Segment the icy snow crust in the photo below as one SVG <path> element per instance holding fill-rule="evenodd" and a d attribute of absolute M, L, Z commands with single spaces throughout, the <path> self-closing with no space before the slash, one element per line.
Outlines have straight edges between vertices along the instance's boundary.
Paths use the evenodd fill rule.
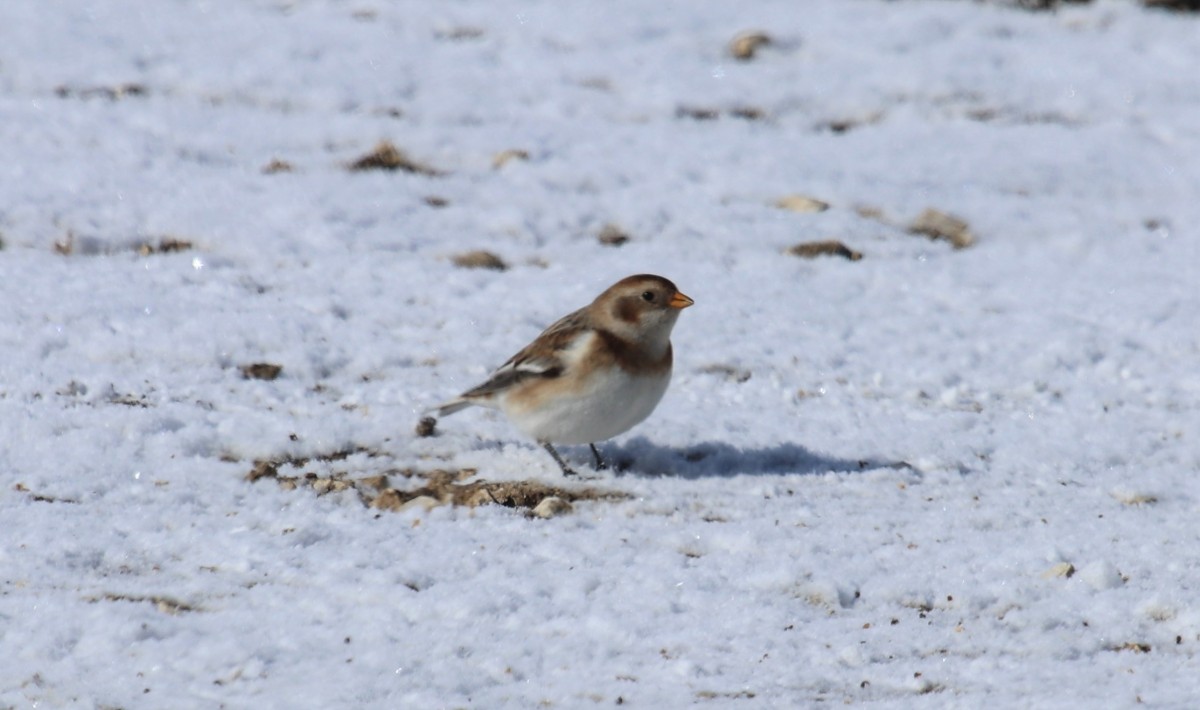
<path fill-rule="evenodd" d="M 556 3 L 552 2 L 15 2 L 0 4 L 0 522 L 0 705 L 19 707 L 681 707 L 804 707 L 821 703 L 903 707 L 1195 707 L 1200 643 L 1200 248 L 1200 26 L 1195 19 L 1107 1 L 1040 15 L 967 2 Z M 413 435 L 420 411 L 478 382 L 539 331 L 622 276 L 663 273 L 697 301 L 675 328 L 676 378 L 654 417 L 601 449 L 630 466 L 585 483 L 631 494 L 627 501 L 578 503 L 573 513 L 544 521 L 501 506 L 372 511 L 352 496 L 243 480 L 256 459 L 368 449 L 329 466 L 356 477 L 402 468 L 477 468 L 480 479 L 561 481 L 552 460 L 495 414 L 477 409 L 442 422 L 434 439 Z M 903 225 L 927 206 L 964 217 L 980 241 L 964 250 L 904 233 Z M 384 138 L 442 176 L 345 169 Z M 794 243 L 834 237 L 865 253 L 862 261 L 782 255 Z M 774 42 L 745 63 L 729 56 L 726 43 L 742 29 L 764 29 Z M 513 266 L 505 272 L 456 268 L 451 256 L 483 247 Z M 804 215 L 771 206 L 791 193 L 825 200 L 830 210 Z M 142 256 L 135 247 L 169 237 L 191 241 L 192 249 Z M 260 361 L 284 366 L 276 381 L 243 379 L 239 368 Z M 595 235 L 611 222 L 632 236 L 622 247 L 601 246 Z M 494 169 L 493 156 L 509 148 L 529 153 Z M 564 448 L 569 459 L 586 470 L 587 448 Z M 263 173 L 272 158 L 289 162 L 292 172 Z"/>

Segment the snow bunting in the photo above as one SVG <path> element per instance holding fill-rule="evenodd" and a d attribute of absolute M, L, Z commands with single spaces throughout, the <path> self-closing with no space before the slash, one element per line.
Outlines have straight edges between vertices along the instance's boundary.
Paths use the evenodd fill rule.
<path fill-rule="evenodd" d="M 553 444 L 589 444 L 598 468 L 605 467 L 594 443 L 620 435 L 648 417 L 662 398 L 670 380 L 673 358 L 670 334 L 682 309 L 694 303 L 670 281 L 657 275 L 634 275 L 623 279 L 604 291 L 589 305 L 558 320 L 494 372 L 487 381 L 432 409 L 441 417 L 474 405 L 499 409 L 521 431 L 538 441 L 551 455 L 566 475 L 575 474 L 554 448 Z"/>

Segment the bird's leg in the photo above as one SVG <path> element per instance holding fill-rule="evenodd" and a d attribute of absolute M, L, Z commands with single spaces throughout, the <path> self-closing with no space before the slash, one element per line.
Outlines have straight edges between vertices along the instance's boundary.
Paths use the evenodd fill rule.
<path fill-rule="evenodd" d="M 608 464 L 604 460 L 593 442 L 589 444 L 589 445 L 594 456 L 596 470 L 604 470 L 608 468 Z"/>
<path fill-rule="evenodd" d="M 549 442 L 541 442 L 543 446 L 560 467 L 565 477 L 576 475 L 576 472 L 570 468 Z"/>

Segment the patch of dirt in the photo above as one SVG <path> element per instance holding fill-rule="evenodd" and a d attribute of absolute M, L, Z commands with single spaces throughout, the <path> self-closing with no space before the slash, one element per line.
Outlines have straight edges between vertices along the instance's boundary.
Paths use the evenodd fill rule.
<path fill-rule="evenodd" d="M 415 432 L 418 437 L 425 438 L 436 436 L 436 431 L 437 419 L 430 416 L 425 416 L 420 419 L 416 427 Z"/>
<path fill-rule="evenodd" d="M 377 144 L 374 149 L 355 160 L 347 166 L 349 170 L 355 172 L 373 170 L 401 171 L 424 176 L 435 177 L 445 173 L 411 158 L 404 152 L 388 141 L 384 140 Z"/>
<path fill-rule="evenodd" d="M 493 169 L 499 169 L 511 161 L 520 161 L 524 162 L 530 160 L 530 155 L 528 151 L 521 149 L 508 149 L 498 153 L 493 157 L 492 164 Z"/>
<path fill-rule="evenodd" d="M 282 456 L 271 459 L 255 460 L 255 469 L 262 465 L 277 467 L 286 466 L 297 468 L 302 468 L 313 462 L 328 463 L 345 460 L 351 456 L 359 454 L 364 454 L 372 458 L 383 455 L 378 452 L 365 447 L 356 447 L 336 450 L 332 452 L 319 454 L 308 457 Z M 236 458 L 227 457 L 222 460 L 231 461 L 238 461 Z M 294 442 L 300 438 L 293 434 L 291 437 Z M 248 476 L 248 480 L 254 481 L 258 478 Z"/>
<path fill-rule="evenodd" d="M 748 61 L 754 58 L 759 49 L 770 46 L 773 39 L 765 32 L 757 30 L 748 30 L 740 33 L 733 38 L 729 44 L 729 53 L 736 59 L 740 61 Z"/>
<path fill-rule="evenodd" d="M 736 105 L 726 109 L 714 107 L 681 105 L 676 108 L 675 117 L 681 119 L 689 119 L 699 121 L 711 121 L 719 119 L 723 113 L 733 118 L 750 121 L 759 121 L 768 119 L 767 111 L 759 107 L 748 105 Z"/>
<path fill-rule="evenodd" d="M 830 208 L 830 204 L 822 200 L 804 195 L 796 194 L 792 194 L 780 198 L 771 203 L 774 207 L 798 213 L 817 213 L 826 211 Z"/>
<path fill-rule="evenodd" d="M 615 501 L 630 498 L 626 493 L 588 487 L 580 488 L 561 487 L 535 480 L 499 481 L 472 480 L 478 472 L 474 469 L 437 469 L 426 471 L 393 468 L 378 474 L 354 478 L 345 472 L 334 471 L 325 475 L 301 470 L 307 467 L 309 459 L 258 460 L 245 477 L 250 483 L 269 478 L 286 490 L 310 489 L 318 495 L 351 490 L 364 505 L 370 508 L 397 512 L 419 507 L 426 510 L 445 505 L 474 508 L 483 505 L 495 505 L 524 510 L 529 517 L 549 518 L 573 512 L 572 503 L 579 501 Z M 316 459 L 330 462 L 348 456 L 350 452 L 337 452 Z"/>
<path fill-rule="evenodd" d="M 281 365 L 260 362 L 245 365 L 240 368 L 241 375 L 245 379 L 254 379 L 270 381 L 277 379 L 282 372 L 283 368 Z"/>
<path fill-rule="evenodd" d="M 719 376 L 730 382 L 741 384 L 751 379 L 752 373 L 750 370 L 723 363 L 715 363 L 700 368 L 699 372 Z"/>
<path fill-rule="evenodd" d="M 1111 646 L 1108 650 L 1116 652 L 1129 651 L 1140 654 L 1149 653 L 1152 651 L 1152 646 L 1149 644 L 1138 642 L 1127 642 L 1123 644 Z"/>
<path fill-rule="evenodd" d="M 30 499 L 36 502 L 57 503 L 80 504 L 79 500 L 67 498 L 62 498 L 46 494 L 36 493 L 30 490 L 25 484 L 19 482 L 13 485 L 13 490 L 20 493 L 24 493 L 29 495 Z"/>
<path fill-rule="evenodd" d="M 931 239 L 947 241 L 956 249 L 963 249 L 971 246 L 977 241 L 966 221 L 953 215 L 931 208 L 927 208 L 909 225 L 908 230 L 912 234 L 925 236 Z"/>
<path fill-rule="evenodd" d="M 157 595 L 128 595 L 112 593 L 107 593 L 98 597 L 91 597 L 86 600 L 93 603 L 101 601 L 120 601 L 138 603 L 152 603 L 158 611 L 170 615 L 179 615 L 183 613 L 201 611 L 198 607 L 167 596 Z"/>
<path fill-rule="evenodd" d="M 832 118 L 820 121 L 814 126 L 817 131 L 827 131 L 839 135 L 861 127 L 873 125 L 883 121 L 885 114 L 881 111 L 875 111 L 864 115 Z"/>
<path fill-rule="evenodd" d="M 53 247 L 55 252 L 64 256 L 80 255 L 87 256 L 97 256 L 117 254 L 126 251 L 132 251 L 142 256 L 183 252 L 195 248 L 191 240 L 169 235 L 163 236 L 156 239 L 140 239 L 120 244 L 112 244 L 93 237 L 79 237 L 71 230 L 63 238 L 55 242 Z"/>
<path fill-rule="evenodd" d="M 852 261 L 862 260 L 863 253 L 850 248 L 840 241 L 831 240 L 800 243 L 788 248 L 785 253 L 804 258 L 815 258 L 819 256 L 839 256 Z"/>
<path fill-rule="evenodd" d="M 146 394 L 139 395 L 131 393 L 122 394 L 118 393 L 114 390 L 107 396 L 107 402 L 118 405 L 143 408 L 150 408 L 151 404 L 147 401 Z"/>
<path fill-rule="evenodd" d="M 768 115 L 766 110 L 755 106 L 741 105 L 729 109 L 729 115 L 735 118 L 751 121 L 765 120 Z"/>
<path fill-rule="evenodd" d="M 149 93 L 146 86 L 138 83 L 127 82 L 108 86 L 82 87 L 71 87 L 64 85 L 57 86 L 54 93 L 60 98 L 77 98 L 81 99 L 102 98 L 112 101 L 133 97 L 144 97 Z"/>
<path fill-rule="evenodd" d="M 749 690 L 723 692 L 702 690 L 694 692 L 694 697 L 698 700 L 746 699 L 752 699 L 756 697 L 756 693 Z"/>
<path fill-rule="evenodd" d="M 291 163 L 285 160 L 277 158 L 274 158 L 264 166 L 260 171 L 264 174 L 273 174 L 293 172 L 295 169 Z"/>
<path fill-rule="evenodd" d="M 610 246 L 621 246 L 630 240 L 630 236 L 622 229 L 618 226 L 612 223 L 608 223 L 603 226 L 598 235 L 597 239 L 601 245 Z"/>
<path fill-rule="evenodd" d="M 451 260 L 454 265 L 461 268 L 476 269 L 489 269 L 503 272 L 509 268 L 507 263 L 497 255 L 489 251 L 483 250 L 475 250 L 454 255 Z"/>
<path fill-rule="evenodd" d="M 676 118 L 685 118 L 700 121 L 707 121 L 716 120 L 720 115 L 720 109 L 687 106 L 679 106 L 676 110 Z"/>
<path fill-rule="evenodd" d="M 136 250 L 140 255 L 145 256 L 155 254 L 174 253 L 191 250 L 194 244 L 189 240 L 173 237 L 164 237 L 158 240 L 157 244 L 150 242 L 141 242 L 136 246 Z"/>

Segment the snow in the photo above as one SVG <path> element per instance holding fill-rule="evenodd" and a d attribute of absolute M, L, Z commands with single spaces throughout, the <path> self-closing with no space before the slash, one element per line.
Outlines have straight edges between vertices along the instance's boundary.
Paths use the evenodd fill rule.
<path fill-rule="evenodd" d="M 1200 572 L 1200 370 L 1200 104 L 1198 19 L 1110 0 L 1038 14 L 977 2 L 640 3 L 283 1 L 44 4 L 19 0 L 0 6 L 0 499 L 0 705 L 18 707 L 681 707 L 803 707 L 823 702 L 884 707 L 1190 707 L 1196 700 Z M 474 384 L 543 328 L 626 274 L 662 273 L 696 301 L 674 329 L 675 379 L 653 417 L 600 449 L 628 468 L 564 483 L 551 459 L 494 413 L 477 410 L 443 421 L 432 439 L 413 434 L 420 412 Z M 501 505 L 373 510 L 348 491 L 324 494 L 244 478 L 257 460 L 332 456 L 296 470 L 360 478 L 406 470 L 477 469 L 474 479 L 620 491 L 624 500 L 575 501 L 572 512 L 544 520 Z M 928 206 L 965 218 L 979 242 L 965 250 L 905 233 L 904 225 Z M 346 166 L 386 139 L 442 175 L 347 171 Z M 784 256 L 793 243 L 835 238 L 864 253 L 862 261 Z M 774 41 L 745 63 L 728 55 L 727 42 L 745 29 L 763 29 Z M 451 257 L 478 248 L 497 253 L 508 271 L 456 268 Z M 829 211 L 802 215 L 771 204 L 796 193 L 829 202 Z M 261 361 L 284 367 L 273 381 L 243 378 L 240 368 Z M 595 236 L 610 222 L 632 237 L 621 247 L 601 246 Z M 586 469 L 587 448 L 564 447 L 568 459 Z M 171 238 L 192 248 L 139 254 Z M 492 167 L 505 149 L 529 155 Z M 273 158 L 295 169 L 264 173 Z"/>

